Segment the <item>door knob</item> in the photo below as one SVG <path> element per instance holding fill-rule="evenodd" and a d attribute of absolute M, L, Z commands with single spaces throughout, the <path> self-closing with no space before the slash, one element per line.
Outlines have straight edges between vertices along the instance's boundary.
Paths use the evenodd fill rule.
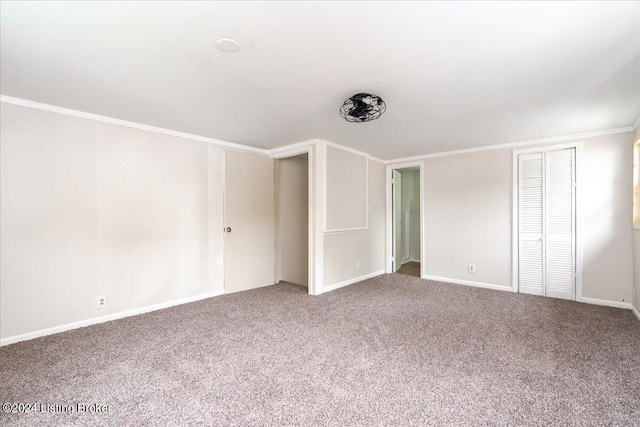
<path fill-rule="evenodd" d="M 229 233 L 232 231 L 231 227 L 226 227 L 225 230 L 228 234 Z"/>

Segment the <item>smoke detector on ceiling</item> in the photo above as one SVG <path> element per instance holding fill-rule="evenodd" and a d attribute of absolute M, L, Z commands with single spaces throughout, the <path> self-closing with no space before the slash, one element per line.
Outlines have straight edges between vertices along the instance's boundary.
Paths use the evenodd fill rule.
<path fill-rule="evenodd" d="M 221 51 L 229 53 L 233 53 L 237 52 L 240 48 L 240 44 L 236 41 L 231 39 L 221 39 L 216 42 L 217 46 Z"/>

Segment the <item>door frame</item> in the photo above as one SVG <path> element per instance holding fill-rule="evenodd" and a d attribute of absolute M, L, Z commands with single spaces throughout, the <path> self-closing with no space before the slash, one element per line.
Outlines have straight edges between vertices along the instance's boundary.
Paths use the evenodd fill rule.
<path fill-rule="evenodd" d="M 392 223 L 392 271 L 397 272 L 402 265 L 402 259 L 397 256 L 400 248 L 399 241 L 402 242 L 402 219 L 398 220 L 398 212 L 402 213 L 402 174 L 396 170 L 391 170 L 392 191 L 391 189 L 392 205 L 391 213 Z M 400 182 L 396 182 L 399 178 Z"/>
<path fill-rule="evenodd" d="M 311 295 L 317 295 L 317 284 L 315 278 L 316 265 L 315 261 L 316 257 L 315 232 L 315 222 L 316 218 L 315 214 L 314 197 L 314 183 L 313 179 L 314 175 L 314 153 L 311 145 L 307 145 L 282 152 L 270 155 L 275 161 L 304 154 L 308 154 L 308 253 L 308 293 Z M 276 263 L 274 266 L 274 277 L 278 280 L 276 268 L 279 262 L 278 245 L 278 217 L 277 208 L 278 204 L 276 199 L 274 204 L 276 209 L 276 235 L 274 235 L 274 246 Z M 277 175 L 274 176 L 275 184 L 275 192 L 274 197 L 277 197 L 278 191 Z M 274 165 L 275 174 L 277 174 L 277 165 Z"/>
<path fill-rule="evenodd" d="M 402 169 L 412 167 L 419 167 L 420 220 L 420 277 L 425 279 L 425 248 L 424 229 L 425 208 L 424 185 L 424 161 L 415 161 L 411 162 L 401 163 L 386 166 L 386 236 L 385 259 L 385 267 L 386 273 L 393 273 L 392 251 L 393 249 L 393 229 L 392 212 L 393 208 L 392 185 L 391 180 L 393 171 L 397 169 Z"/>
<path fill-rule="evenodd" d="M 575 299 L 578 303 L 584 301 L 582 294 L 583 260 L 583 226 L 582 203 L 582 173 L 583 151 L 583 140 L 561 144 L 540 146 L 517 150 L 513 150 L 512 155 L 512 202 L 512 289 L 514 293 L 519 293 L 519 214 L 518 210 L 519 206 L 519 180 L 518 159 L 520 154 L 554 151 L 571 148 L 575 148 L 575 222 L 575 257 L 576 255 L 575 264 Z"/>

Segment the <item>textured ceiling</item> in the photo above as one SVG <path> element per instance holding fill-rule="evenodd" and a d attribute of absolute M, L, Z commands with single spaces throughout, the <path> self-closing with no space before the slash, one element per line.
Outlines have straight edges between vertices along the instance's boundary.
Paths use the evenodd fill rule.
<path fill-rule="evenodd" d="M 640 10 L 638 2 L 499 2 L 493 3 L 419 2 L 215 2 L 1 2 L 1 93 L 6 95 L 262 148 L 273 148 L 315 138 L 336 142 L 387 159 L 629 126 L 640 116 Z M 377 121 L 361 124 L 347 123 L 337 113 L 344 99 L 358 92 L 373 92 L 387 101 L 387 112 Z M 240 51 L 232 55 L 217 50 L 215 43 L 219 38 L 232 38 L 241 43 Z"/>

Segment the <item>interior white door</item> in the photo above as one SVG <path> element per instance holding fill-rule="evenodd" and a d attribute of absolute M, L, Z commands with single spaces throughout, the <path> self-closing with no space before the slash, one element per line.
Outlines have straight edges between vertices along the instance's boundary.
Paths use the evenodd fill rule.
<path fill-rule="evenodd" d="M 402 215 L 401 196 L 402 192 L 401 183 L 401 174 L 397 170 L 393 170 L 392 185 L 392 203 L 393 207 L 392 211 L 393 221 L 393 270 L 394 272 L 399 270 L 401 266 L 401 254 L 400 254 L 402 246 Z"/>
<path fill-rule="evenodd" d="M 519 213 L 519 292 L 575 300 L 575 149 L 568 149 L 526 154 L 520 154 L 519 159 L 519 191 L 518 195 Z"/>
<path fill-rule="evenodd" d="M 224 219 L 225 223 L 225 293 L 231 293 L 271 285 L 275 283 L 275 233 L 274 160 L 268 157 L 236 152 L 225 152 L 225 163 Z"/>

